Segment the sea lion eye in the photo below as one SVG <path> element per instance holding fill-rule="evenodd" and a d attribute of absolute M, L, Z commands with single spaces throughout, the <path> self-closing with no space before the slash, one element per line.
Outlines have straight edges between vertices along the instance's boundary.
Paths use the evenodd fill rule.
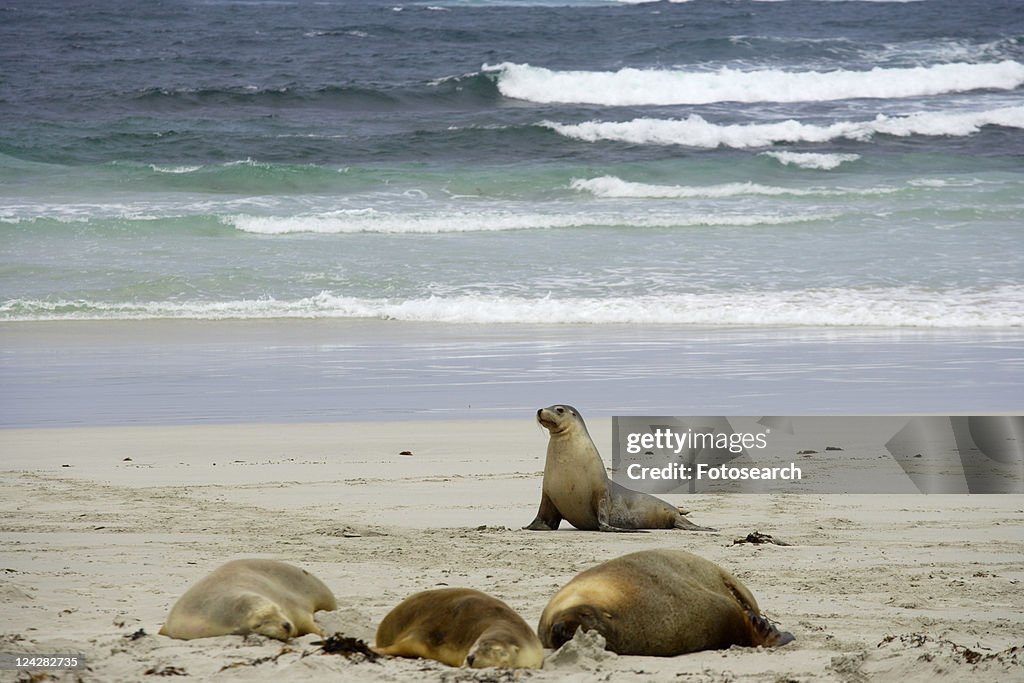
<path fill-rule="evenodd" d="M 562 407 L 560 406 L 556 408 L 556 413 L 560 415 L 564 413 L 565 411 L 566 410 Z"/>

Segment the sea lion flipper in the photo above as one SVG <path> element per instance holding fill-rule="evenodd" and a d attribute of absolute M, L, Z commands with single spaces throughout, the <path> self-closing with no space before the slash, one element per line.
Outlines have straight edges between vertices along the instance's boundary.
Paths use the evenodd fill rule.
<path fill-rule="evenodd" d="M 547 495 L 542 493 L 542 497 L 538 513 L 534 520 L 527 526 L 522 528 L 526 530 L 534 530 L 549 531 L 558 529 L 562 516 Z"/>
<path fill-rule="evenodd" d="M 403 638 L 386 646 L 378 646 L 371 648 L 376 653 L 383 656 L 394 657 L 407 657 L 432 658 L 430 650 L 423 641 L 415 638 Z"/>
<path fill-rule="evenodd" d="M 744 610 L 744 614 L 751 624 L 754 641 L 754 646 L 776 647 L 784 645 L 795 640 L 795 637 L 790 633 L 786 631 L 779 631 L 774 624 L 767 619 L 764 615 L 756 613 L 748 608 Z"/>
<path fill-rule="evenodd" d="M 678 529 L 694 531 L 706 531 L 713 532 L 718 531 L 718 529 L 696 525 L 685 517 L 684 515 L 680 514 L 675 518 L 674 528 Z"/>

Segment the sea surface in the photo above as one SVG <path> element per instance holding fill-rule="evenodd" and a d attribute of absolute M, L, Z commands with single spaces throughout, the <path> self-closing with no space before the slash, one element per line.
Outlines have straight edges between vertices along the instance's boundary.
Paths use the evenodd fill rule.
<path fill-rule="evenodd" d="M 1018 0 L 617 2 L 610 0 L 252 1 L 0 0 L 0 427 L 498 417 L 531 422 L 538 406 L 573 402 L 587 415 L 684 415 L 996 413 L 1020 411 L 1024 371 L 1024 10 Z"/>
<path fill-rule="evenodd" d="M 327 318 L 471 323 L 998 329 L 1024 327 L 1024 12 L 1018 0 L 922 0 L 918 2 L 693 0 L 689 2 L 391 0 L 235 1 L 0 0 L 0 322 L 71 320 Z"/>

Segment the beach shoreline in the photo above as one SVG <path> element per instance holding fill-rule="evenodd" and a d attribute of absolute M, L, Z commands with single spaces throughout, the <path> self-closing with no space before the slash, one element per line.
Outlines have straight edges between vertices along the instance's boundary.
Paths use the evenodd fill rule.
<path fill-rule="evenodd" d="M 317 422 L 443 419 L 519 419 L 557 401 L 577 404 L 588 416 L 639 415 L 763 415 L 1001 414 L 1021 409 L 1018 389 L 1024 382 L 1024 330 L 1013 328 L 992 330 L 730 327 L 659 325 L 491 325 L 426 323 L 379 320 L 157 320 L 149 321 L 62 321 L 0 324 L 1 427 Z"/>

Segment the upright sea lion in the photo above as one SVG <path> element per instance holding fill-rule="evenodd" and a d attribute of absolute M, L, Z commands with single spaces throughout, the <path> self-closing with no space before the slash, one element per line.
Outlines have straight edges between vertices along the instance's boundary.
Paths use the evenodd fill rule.
<path fill-rule="evenodd" d="M 576 409 L 567 405 L 555 405 L 537 410 L 537 420 L 550 434 L 544 470 L 540 508 L 536 518 L 524 529 L 533 530 L 556 530 L 563 518 L 579 529 L 624 532 L 651 529 L 675 528 L 688 530 L 715 531 L 710 528 L 698 526 L 689 521 L 679 509 L 660 499 L 648 494 L 628 489 L 609 479 L 602 459 L 587 430 L 584 420 Z"/>
<path fill-rule="evenodd" d="M 604 636 L 607 649 L 623 655 L 671 656 L 702 650 L 727 648 L 733 645 L 750 646 L 780 646 L 795 639 L 790 633 L 779 631 L 763 616 L 752 594 L 740 581 L 716 564 L 688 552 L 676 550 L 649 550 L 628 554 L 593 567 L 579 574 L 554 595 L 542 613 L 537 631 L 545 647 L 558 648 L 573 637 L 577 629 L 596 630 Z"/>
<path fill-rule="evenodd" d="M 388 613 L 378 627 L 375 651 L 385 655 L 430 658 L 452 666 L 519 668 L 541 668 L 543 661 L 543 647 L 531 627 L 505 603 L 480 591 L 463 588 L 447 588 L 419 592 L 407 598 Z"/>
<path fill-rule="evenodd" d="M 224 564 L 192 586 L 173 606 L 159 634 L 180 639 L 192 639 L 224 635 L 257 633 L 283 641 L 310 633 L 324 635 L 312 618 L 316 610 L 335 610 L 337 606 L 335 596 L 321 581 L 305 570 L 280 561 L 260 559 L 239 559 Z"/>

